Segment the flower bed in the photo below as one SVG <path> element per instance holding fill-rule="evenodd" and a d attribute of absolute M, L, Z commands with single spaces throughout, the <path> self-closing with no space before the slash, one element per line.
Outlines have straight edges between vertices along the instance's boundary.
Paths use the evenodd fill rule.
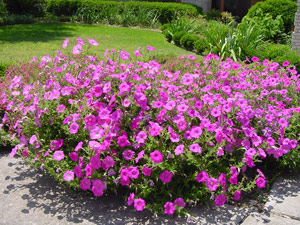
<path fill-rule="evenodd" d="M 11 68 L 1 86 L 0 105 L 5 112 L 1 125 L 8 127 L 13 137 L 19 139 L 19 144 L 12 149 L 11 156 L 18 154 L 38 167 L 42 168 L 59 180 L 67 183 L 70 187 L 92 192 L 96 196 L 101 196 L 108 191 L 127 190 L 127 205 L 133 205 L 139 212 L 146 208 L 171 215 L 175 212 L 182 213 L 186 205 L 195 202 L 206 202 L 213 200 L 217 206 L 221 206 L 227 201 L 240 199 L 242 193 L 257 187 L 263 189 L 266 185 L 266 177 L 259 168 L 267 160 L 275 160 L 284 155 L 288 155 L 297 149 L 297 137 L 293 138 L 284 132 L 291 127 L 291 121 L 297 121 L 299 114 L 299 80 L 296 70 L 288 67 L 288 61 L 282 66 L 264 59 L 261 64 L 255 56 L 251 65 L 238 64 L 230 59 L 221 62 L 218 56 L 210 54 L 200 61 L 191 55 L 162 65 L 154 60 L 141 60 L 144 54 L 140 48 L 136 50 L 134 57 L 124 51 L 118 53 L 106 51 L 104 58 L 82 54 L 86 45 L 99 45 L 93 40 L 85 41 L 77 38 L 77 43 L 73 48 L 73 56 L 67 56 L 60 52 L 54 57 L 45 56 L 39 62 L 34 58 L 29 64 Z M 70 40 L 66 40 L 62 48 L 67 48 Z M 152 47 L 148 45 L 147 51 L 154 51 Z"/>

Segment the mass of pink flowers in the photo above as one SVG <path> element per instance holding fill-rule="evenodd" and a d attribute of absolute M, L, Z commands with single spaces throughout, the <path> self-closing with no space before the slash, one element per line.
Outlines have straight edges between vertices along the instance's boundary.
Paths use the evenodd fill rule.
<path fill-rule="evenodd" d="M 178 59 L 180 67 L 162 64 L 147 56 L 157 50 L 149 45 L 144 52 L 139 48 L 132 55 L 124 50 L 117 52 L 107 50 L 103 58 L 85 54 L 85 47 L 97 48 L 98 42 L 89 38 L 87 42 L 79 38 L 73 47 L 69 47 L 71 40 L 65 40 L 62 47 L 73 55 L 63 54 L 60 50 L 55 57 L 45 56 L 38 61 L 35 57 L 30 64 L 33 69 L 30 77 L 12 70 L 1 84 L 0 99 L 1 108 L 5 111 L 1 126 L 8 126 L 13 139 L 17 138 L 20 142 L 12 149 L 11 156 L 18 154 L 72 186 L 84 191 L 90 191 L 96 196 L 101 196 L 108 191 L 117 191 L 120 187 L 127 188 L 129 194 L 127 204 L 137 210 L 152 209 L 170 215 L 182 210 L 193 201 L 199 202 L 212 200 L 218 207 L 230 200 L 239 201 L 244 192 L 252 188 L 265 188 L 267 180 L 260 167 L 265 159 L 282 157 L 297 147 L 297 140 L 285 137 L 285 129 L 289 128 L 291 119 L 300 112 L 299 102 L 300 80 L 296 70 L 288 64 L 283 65 L 265 60 L 260 63 L 256 56 L 251 64 L 237 63 L 230 59 L 221 62 L 218 56 L 210 54 L 203 59 L 197 59 L 193 56 L 183 56 Z"/>

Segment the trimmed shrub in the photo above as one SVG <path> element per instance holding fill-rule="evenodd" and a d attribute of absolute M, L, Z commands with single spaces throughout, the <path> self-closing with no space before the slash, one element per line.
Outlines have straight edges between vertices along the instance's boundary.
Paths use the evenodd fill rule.
<path fill-rule="evenodd" d="M 42 16 L 43 14 L 43 9 L 45 1 L 43 0 L 4 0 L 4 2 L 6 5 L 7 10 L 12 14 L 28 14 L 36 16 Z"/>
<path fill-rule="evenodd" d="M 300 73 L 300 53 L 297 52 L 292 50 L 290 45 L 274 44 L 267 44 L 263 46 L 262 46 L 260 50 L 261 54 L 262 54 L 260 58 L 264 58 L 275 61 L 282 65 L 284 63 L 283 62 L 287 61 L 292 65 L 296 66 L 297 71 L 299 71 Z"/>
<path fill-rule="evenodd" d="M 250 8 L 246 16 L 252 18 L 250 17 L 254 17 L 257 15 L 257 11 L 260 10 L 264 13 L 262 14 L 271 14 L 274 20 L 277 16 L 281 16 L 282 19 L 284 24 L 285 30 L 286 33 L 290 31 L 294 25 L 294 22 L 295 14 L 297 10 L 297 3 L 290 0 L 267 0 L 265 1 L 259 2 L 254 5 L 254 6 Z"/>
<path fill-rule="evenodd" d="M 173 35 L 173 39 L 172 40 L 174 41 L 175 45 L 180 46 L 181 45 L 180 41 L 183 36 L 187 34 L 187 32 L 183 31 L 179 31 L 177 32 Z"/>
<path fill-rule="evenodd" d="M 206 38 L 201 38 L 200 36 L 199 40 L 195 41 L 193 48 L 199 53 L 202 53 L 209 47 L 205 39 Z"/>
<path fill-rule="evenodd" d="M 194 44 L 196 41 L 200 39 L 200 37 L 194 34 L 187 34 L 183 36 L 182 37 L 180 40 L 180 45 L 186 49 L 189 50 L 193 50 L 194 46 Z"/>
<path fill-rule="evenodd" d="M 131 9 L 134 14 L 137 11 L 142 8 L 147 11 L 152 11 L 156 12 L 159 16 L 158 20 L 163 24 L 167 23 L 172 20 L 176 17 L 186 15 L 191 16 L 195 16 L 202 12 L 202 9 L 196 6 L 191 5 L 187 4 L 173 3 L 149 2 L 133 2 L 131 1 L 127 2 L 107 1 L 85 0 L 49 0 L 47 3 L 47 11 L 54 14 L 59 15 L 65 15 L 72 16 L 82 7 L 86 7 L 90 9 L 94 10 L 100 13 L 101 12 L 116 8 L 120 15 L 126 7 Z"/>
<path fill-rule="evenodd" d="M 31 15 L 21 15 L 15 14 L 9 15 L 10 14 L 0 17 L 0 25 L 6 25 L 23 24 L 30 24 L 35 22 L 35 20 L 33 16 Z"/>

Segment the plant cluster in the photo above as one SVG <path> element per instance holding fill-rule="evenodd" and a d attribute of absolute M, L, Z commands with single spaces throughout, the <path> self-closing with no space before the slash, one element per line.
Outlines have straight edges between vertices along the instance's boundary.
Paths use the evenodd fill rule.
<path fill-rule="evenodd" d="M 279 16 L 281 16 L 285 30 L 286 33 L 290 32 L 292 28 L 294 25 L 294 20 L 297 9 L 297 3 L 293 1 L 289 0 L 265 0 L 267 1 L 262 1 L 257 3 L 249 9 L 249 10 L 246 16 L 249 18 L 257 17 L 259 14 L 262 19 L 262 16 L 267 16 L 271 15 L 273 19 L 275 19 Z"/>
<path fill-rule="evenodd" d="M 267 182 L 262 170 L 265 161 L 277 162 L 282 156 L 286 156 L 286 161 L 294 159 L 288 156 L 298 154 L 297 135 L 293 136 L 300 110 L 299 105 L 299 96 L 300 84 L 298 72 L 285 61 L 282 65 L 264 60 L 261 64 L 256 56 L 252 58 L 252 64 L 246 65 L 237 63 L 230 59 L 221 61 L 219 56 L 210 54 L 200 61 L 191 55 L 167 62 L 163 65 L 154 60 L 142 60 L 142 56 L 146 54 L 139 47 L 132 56 L 125 51 L 116 52 L 107 50 L 103 58 L 84 54 L 86 44 L 97 46 L 96 40 L 83 41 L 79 37 L 70 57 L 59 51 L 55 57 L 45 56 L 39 61 L 35 58 L 28 64 L 12 68 L 1 83 L 0 100 L 1 107 L 4 112 L 1 125 L 11 132 L 11 140 L 16 139 L 20 142 L 12 149 L 11 156 L 18 154 L 36 166 L 42 168 L 59 180 L 67 183 L 70 187 L 91 192 L 96 196 L 100 196 L 109 191 L 127 190 L 127 205 L 133 205 L 136 210 L 141 211 L 145 208 L 171 215 L 175 212 L 182 213 L 186 207 L 196 202 L 207 202 L 211 200 L 219 207 L 232 199 L 238 201 L 245 191 L 251 190 L 255 187 L 264 188 Z M 67 48 L 70 44 L 68 38 L 63 44 L 63 48 Z M 155 48 L 148 46 L 147 51 L 152 52 Z"/>
<path fill-rule="evenodd" d="M 59 16 L 61 15 L 72 16 L 80 13 L 87 17 L 89 12 L 92 12 L 96 17 L 96 13 L 106 15 L 107 13 L 112 14 L 112 12 L 115 16 L 122 15 L 123 11 L 128 11 L 127 16 L 131 13 L 135 16 L 141 12 L 152 12 L 152 15 L 157 18 L 160 23 L 163 24 L 167 23 L 172 20 L 178 16 L 188 15 L 189 16 L 195 16 L 202 12 L 202 9 L 196 6 L 191 5 L 187 4 L 171 3 L 157 2 L 148 2 L 126 1 L 120 1 L 122 2 L 114 1 L 81 0 L 47 0 L 47 12 L 52 13 Z M 82 8 L 84 8 L 85 12 L 82 12 Z"/>

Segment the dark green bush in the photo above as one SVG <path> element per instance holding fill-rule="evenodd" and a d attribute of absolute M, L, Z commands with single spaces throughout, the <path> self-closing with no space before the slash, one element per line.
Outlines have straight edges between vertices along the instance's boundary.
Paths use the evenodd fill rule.
<path fill-rule="evenodd" d="M 195 41 L 194 44 L 193 48 L 199 53 L 203 53 L 208 47 L 208 45 L 205 39 L 206 38 L 199 38 L 199 40 Z"/>
<path fill-rule="evenodd" d="M 35 20 L 33 16 L 29 15 L 20 15 L 15 14 L 11 15 L 7 15 L 0 17 L 0 25 L 6 25 L 23 24 L 30 24 L 35 22 Z"/>
<path fill-rule="evenodd" d="M 36 16 L 42 16 L 43 14 L 43 9 L 45 1 L 46 0 L 4 0 L 4 2 L 6 5 L 7 10 L 12 14 L 28 14 Z"/>
<path fill-rule="evenodd" d="M 171 33 L 170 29 L 165 29 L 163 32 L 163 34 L 166 38 L 168 42 L 171 42 L 173 37 Z"/>
<path fill-rule="evenodd" d="M 281 64 L 285 61 L 289 61 L 291 65 L 295 65 L 298 72 L 300 71 L 300 54 L 290 48 L 292 47 L 288 45 L 276 44 L 267 44 L 261 47 L 261 55 L 259 58 L 263 59 L 264 58 L 271 60 L 272 60 Z"/>
<path fill-rule="evenodd" d="M 181 46 L 188 50 L 193 50 L 194 46 L 194 44 L 198 39 L 199 41 L 200 37 L 194 34 L 187 34 L 183 36 L 180 41 Z"/>
<path fill-rule="evenodd" d="M 117 14 L 121 14 L 124 8 L 129 7 L 134 13 L 141 8 L 148 11 L 155 11 L 159 16 L 159 21 L 163 24 L 167 23 L 173 19 L 177 16 L 181 16 L 186 15 L 191 16 L 195 16 L 202 12 L 202 8 L 195 6 L 187 4 L 173 3 L 151 2 L 136 2 L 130 1 L 126 2 L 108 1 L 86 0 L 49 0 L 47 3 L 47 11 L 56 15 L 63 15 L 72 16 L 82 7 L 87 7 L 98 11 L 99 13 L 105 11 L 110 10 L 115 7 L 119 13 Z"/>
<path fill-rule="evenodd" d="M 263 13 L 267 14 L 267 13 L 271 14 L 274 19 L 278 16 L 281 15 L 282 17 L 285 29 L 285 32 L 289 32 L 292 28 L 294 26 L 294 22 L 295 14 L 297 10 L 297 3 L 290 0 L 269 0 L 265 1 L 256 3 L 253 7 L 250 8 L 247 14 L 248 17 L 255 17 L 258 9 L 262 10 Z"/>
<path fill-rule="evenodd" d="M 175 44 L 175 45 L 180 46 L 180 41 L 183 36 L 187 34 L 187 32 L 183 31 L 180 31 L 176 32 L 173 36 L 173 40 Z"/>
<path fill-rule="evenodd" d="M 7 13 L 6 4 L 2 1 L 4 0 L 0 0 L 0 16 L 1 16 L 7 15 L 8 11 Z"/>

